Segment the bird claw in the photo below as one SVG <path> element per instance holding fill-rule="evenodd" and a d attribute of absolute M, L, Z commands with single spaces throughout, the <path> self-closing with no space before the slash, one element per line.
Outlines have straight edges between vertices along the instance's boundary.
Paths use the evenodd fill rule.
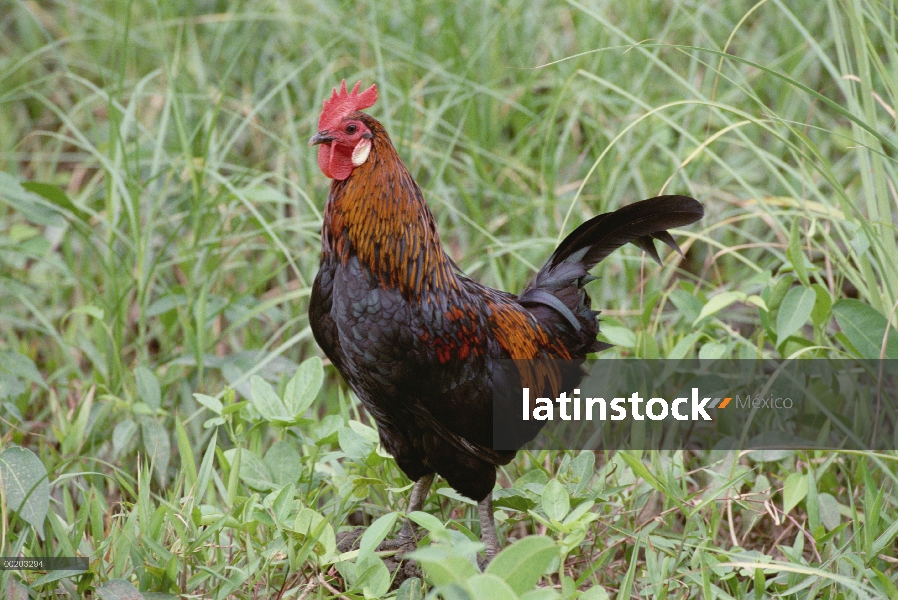
<path fill-rule="evenodd" d="M 395 538 L 383 540 L 376 548 L 376 552 L 395 552 L 397 557 L 400 557 L 406 553 L 417 549 L 417 541 L 415 538 L 415 531 L 406 523 Z M 359 549 L 362 535 L 368 529 L 364 527 L 358 527 L 352 530 L 341 532 L 337 534 L 337 550 L 342 553 Z"/>
<path fill-rule="evenodd" d="M 404 556 L 408 553 L 414 551 L 417 547 L 417 542 L 413 531 L 406 524 L 396 538 L 384 540 L 377 547 L 378 552 L 393 552 L 393 556 L 386 556 L 382 557 L 385 565 L 393 577 L 393 581 L 390 590 L 396 590 L 407 579 L 415 577 L 423 577 L 421 570 L 415 561 Z"/>
<path fill-rule="evenodd" d="M 377 547 L 376 551 L 397 551 L 401 554 L 415 550 L 417 545 L 414 539 L 410 537 L 399 535 L 396 538 L 385 540 Z"/>
<path fill-rule="evenodd" d="M 495 557 L 497 553 L 497 549 L 487 547 L 483 555 L 477 554 L 477 563 L 481 571 L 484 573 L 487 567 Z"/>
<path fill-rule="evenodd" d="M 400 556 L 417 548 L 416 529 L 407 522 L 401 528 L 399 533 L 395 538 L 382 541 L 380 545 L 377 547 L 377 551 L 396 551 Z"/>

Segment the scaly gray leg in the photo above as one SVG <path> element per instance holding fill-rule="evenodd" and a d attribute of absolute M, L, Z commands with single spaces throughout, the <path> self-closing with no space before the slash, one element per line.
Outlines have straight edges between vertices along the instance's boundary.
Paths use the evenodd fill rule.
<path fill-rule="evenodd" d="M 392 540 L 386 540 L 379 545 L 378 550 L 396 550 L 404 546 L 417 544 L 416 532 L 417 528 L 411 521 L 406 520 L 396 538 Z M 408 512 L 418 511 L 422 509 L 434 479 L 434 473 L 422 477 L 416 481 L 412 490 L 409 503 Z"/>
<path fill-rule="evenodd" d="M 421 510 L 432 485 L 435 475 L 431 473 L 420 478 L 415 484 L 411 494 L 408 512 L 420 511 Z"/>
<path fill-rule="evenodd" d="M 495 557 L 498 552 L 499 544 L 495 526 L 491 493 L 478 503 L 478 510 L 481 529 L 481 540 L 485 545 L 485 561 L 484 566 L 490 562 Z"/>

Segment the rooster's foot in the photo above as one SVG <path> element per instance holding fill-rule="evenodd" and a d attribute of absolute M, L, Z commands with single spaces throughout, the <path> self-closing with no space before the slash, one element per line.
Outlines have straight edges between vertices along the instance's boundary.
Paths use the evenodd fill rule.
<path fill-rule="evenodd" d="M 404 524 L 399 533 L 395 538 L 385 540 L 377 547 L 377 551 L 395 551 L 400 555 L 415 550 L 417 546 L 416 533 L 412 526 L 408 523 Z"/>

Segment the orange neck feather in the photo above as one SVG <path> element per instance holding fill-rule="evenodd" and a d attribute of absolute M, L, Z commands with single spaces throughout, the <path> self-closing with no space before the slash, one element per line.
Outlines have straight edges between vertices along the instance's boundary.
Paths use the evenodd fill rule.
<path fill-rule="evenodd" d="M 366 115 L 362 115 L 374 135 L 372 149 L 367 161 L 354 169 L 351 175 L 343 181 L 333 180 L 325 211 L 322 237 L 324 255 L 332 254 L 345 265 L 352 254 L 385 287 L 400 289 L 407 298 L 429 291 L 446 291 L 457 288 L 457 280 L 449 259 L 444 253 L 433 217 L 423 198 L 421 191 L 400 159 L 387 134 L 379 123 Z"/>

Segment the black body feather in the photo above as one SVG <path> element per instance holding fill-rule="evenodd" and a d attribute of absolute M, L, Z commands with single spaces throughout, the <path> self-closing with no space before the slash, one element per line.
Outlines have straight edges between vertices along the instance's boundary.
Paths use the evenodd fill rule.
<path fill-rule="evenodd" d="M 364 119 L 374 133 L 371 157 L 346 180 L 333 182 L 325 213 L 321 267 L 313 286 L 309 315 L 314 337 L 377 422 L 382 444 L 412 481 L 436 471 L 461 493 L 478 501 L 489 495 L 495 483 L 495 466 L 510 462 L 515 452 L 493 450 L 493 381 L 495 360 L 531 358 L 579 359 L 606 346 L 597 341 L 598 321 L 582 286 L 593 278 L 587 272 L 613 250 L 632 241 L 658 259 L 652 240 L 658 239 L 680 251 L 666 229 L 692 224 L 703 216 L 700 203 L 684 196 L 665 196 L 639 202 L 589 220 L 567 236 L 520 296 L 488 288 L 458 273 L 442 249 L 434 222 L 421 194 L 380 125 L 362 112 L 352 116 Z"/>

